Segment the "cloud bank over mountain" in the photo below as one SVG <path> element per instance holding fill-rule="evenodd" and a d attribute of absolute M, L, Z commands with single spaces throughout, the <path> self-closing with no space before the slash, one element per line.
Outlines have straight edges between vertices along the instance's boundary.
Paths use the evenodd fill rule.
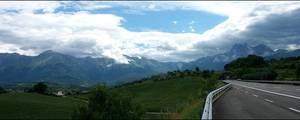
<path fill-rule="evenodd" d="M 215 1 L 211 2 L 113 2 L 93 2 L 89 1 L 79 2 L 57 2 L 53 1 L 19 2 L 14 2 L 0 1 L 0 52 L 15 52 L 27 55 L 36 55 L 46 50 L 54 50 L 62 53 L 80 57 L 88 56 L 95 57 L 107 57 L 115 59 L 120 63 L 128 63 L 128 59 L 122 55 L 135 56 L 141 56 L 162 61 L 190 61 L 198 58 L 221 53 L 231 48 L 233 44 L 246 42 L 250 44 L 265 44 L 274 49 L 287 49 L 291 50 L 300 48 L 300 22 L 300 2 L 219 2 Z M 156 31 L 155 30 L 149 31 L 135 32 L 128 30 L 122 26 L 122 22 L 126 21 L 126 18 L 112 13 L 94 13 L 98 10 L 112 9 L 115 7 L 121 7 L 132 14 L 146 14 L 145 11 L 169 11 L 184 10 L 203 11 L 222 16 L 227 16 L 228 19 L 203 33 L 176 33 Z"/>

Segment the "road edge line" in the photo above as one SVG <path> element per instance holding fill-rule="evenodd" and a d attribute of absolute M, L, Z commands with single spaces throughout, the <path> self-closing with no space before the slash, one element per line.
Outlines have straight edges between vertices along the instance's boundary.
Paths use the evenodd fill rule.
<path fill-rule="evenodd" d="M 298 97 L 290 95 L 279 93 L 274 92 L 270 91 L 257 88 L 247 86 L 238 84 L 236 83 L 231 83 L 231 84 L 240 86 L 252 89 L 260 91 L 269 93 L 282 96 L 288 97 L 300 100 L 300 97 Z"/>

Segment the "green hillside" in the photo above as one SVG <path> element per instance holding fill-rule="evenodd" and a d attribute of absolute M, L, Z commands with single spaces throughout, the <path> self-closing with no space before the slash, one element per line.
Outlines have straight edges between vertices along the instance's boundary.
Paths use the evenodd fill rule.
<path fill-rule="evenodd" d="M 239 58 L 235 60 L 230 63 L 226 64 L 224 68 L 225 70 L 222 76 L 224 80 L 225 79 L 235 79 L 256 80 L 300 80 L 300 57 L 294 57 L 284 58 L 276 60 L 277 59 L 266 60 L 262 57 L 253 55 L 249 55 L 248 57 L 243 58 Z"/>
<path fill-rule="evenodd" d="M 170 78 L 163 80 L 152 79 L 134 83 L 135 84 L 124 85 L 115 89 L 123 90 L 124 91 L 128 91 L 133 94 L 135 102 L 140 103 L 146 111 L 146 118 L 193 118 L 198 119 L 203 106 L 203 102 L 209 90 L 214 89 L 217 85 L 215 80 L 207 80 L 208 78 L 203 78 L 202 75 L 187 75 L 185 76 Z M 214 75 L 209 77 L 213 79 L 213 76 L 216 77 L 215 73 Z"/>
<path fill-rule="evenodd" d="M 212 71 L 200 71 L 199 69 L 195 71 L 188 70 L 184 71 L 174 71 L 154 76 L 137 81 L 121 85 L 108 88 L 109 93 L 117 92 L 121 93 L 130 94 L 134 103 L 140 105 L 145 113 L 142 118 L 156 119 L 187 118 L 191 118 L 198 119 L 202 110 L 204 101 L 208 92 L 223 84 L 217 81 L 219 74 Z M 87 105 L 87 101 L 91 94 L 82 94 L 63 97 L 57 97 L 32 93 L 19 93 L 12 92 L 8 93 L 0 94 L 0 118 L 3 119 L 35 119 L 33 118 L 42 119 L 69 119 L 76 108 Z"/>
<path fill-rule="evenodd" d="M 300 56 L 298 57 L 294 57 L 284 58 L 277 60 L 274 59 L 269 61 L 269 63 L 272 67 L 278 74 L 277 80 L 300 80 Z"/>
<path fill-rule="evenodd" d="M 76 99 L 69 97 L 60 97 L 48 96 L 39 94 L 31 93 L 8 93 L 4 94 L 0 94 L 0 118 L 3 119 L 66 119 L 70 118 L 71 115 L 74 109 L 79 106 L 85 104 L 85 102 L 81 100 Z"/>

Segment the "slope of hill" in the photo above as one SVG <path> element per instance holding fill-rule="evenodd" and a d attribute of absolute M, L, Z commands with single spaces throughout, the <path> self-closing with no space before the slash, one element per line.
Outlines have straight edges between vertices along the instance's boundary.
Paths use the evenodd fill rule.
<path fill-rule="evenodd" d="M 166 75 L 153 76 L 153 77 L 140 81 L 135 81 L 137 82 L 126 84 L 113 89 L 124 91 L 128 91 L 133 94 L 134 101 L 141 104 L 145 109 L 147 114 L 146 118 L 159 118 L 157 119 L 166 118 L 177 118 L 175 119 L 181 118 L 198 119 L 202 108 L 203 102 L 205 98 L 208 91 L 215 89 L 216 85 L 222 85 L 216 81 L 218 75 L 214 73 L 208 73 L 210 77 L 204 78 L 206 73 L 191 71 L 186 71 L 184 72 L 170 72 Z"/>
<path fill-rule="evenodd" d="M 262 44 L 252 47 L 245 43 L 243 44 L 236 44 L 228 51 L 222 54 L 218 54 L 213 56 L 204 57 L 186 64 L 186 68 L 190 69 L 195 67 L 196 66 L 197 66 L 202 69 L 203 69 L 222 70 L 225 64 L 226 64 L 236 59 L 241 57 L 245 57 L 248 55 L 253 54 L 257 55 L 264 56 L 272 55 L 274 52 L 273 50 L 265 45 Z"/>
<path fill-rule="evenodd" d="M 52 51 L 46 51 L 37 56 L 25 56 L 17 54 L 13 54 L 3 53 L 0 54 L 0 83 L 3 84 L 7 83 L 30 82 L 43 81 L 59 83 L 66 84 L 75 84 L 84 85 L 97 83 L 101 83 L 114 84 L 127 81 L 134 80 L 147 76 L 171 70 L 177 69 L 177 64 L 173 63 L 166 63 L 148 59 L 144 58 L 131 57 L 125 56 L 130 59 L 129 64 L 124 64 L 116 63 L 113 59 L 105 58 L 93 58 L 89 57 L 83 58 L 77 58 L 72 56 L 66 55 Z"/>
<path fill-rule="evenodd" d="M 76 99 L 69 97 L 59 97 L 49 96 L 31 93 L 7 93 L 5 94 L 0 94 L 0 118 L 3 119 L 70 119 L 71 115 L 75 108 L 86 104 L 83 100 Z"/>
<path fill-rule="evenodd" d="M 300 80 L 300 56 L 296 57 L 282 58 L 278 60 L 270 60 L 268 61 L 270 65 L 278 74 L 277 80 Z"/>
<path fill-rule="evenodd" d="M 253 55 L 249 55 L 248 57 L 243 58 L 239 58 L 225 65 L 224 70 L 225 68 L 225 71 L 223 75 L 224 78 L 235 79 L 257 80 L 300 80 L 300 57 L 293 57 L 277 59 L 266 60 L 262 57 L 257 56 Z"/>
<path fill-rule="evenodd" d="M 300 49 L 296 49 L 296 50 L 289 51 L 285 50 L 279 50 L 275 51 L 275 53 L 271 55 L 266 57 L 268 59 L 277 59 L 291 57 L 295 57 L 300 56 Z"/>

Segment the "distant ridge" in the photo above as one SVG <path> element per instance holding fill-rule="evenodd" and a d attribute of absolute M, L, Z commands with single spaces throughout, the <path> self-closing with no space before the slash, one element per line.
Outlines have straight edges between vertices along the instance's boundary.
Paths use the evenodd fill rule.
<path fill-rule="evenodd" d="M 0 53 L 0 83 L 9 83 L 46 81 L 64 84 L 93 85 L 92 84 L 98 83 L 115 84 L 128 81 L 137 79 L 151 75 L 172 70 L 178 69 L 176 63 L 160 62 L 154 60 L 143 58 L 131 57 L 127 56 L 130 60 L 130 64 L 120 64 L 115 62 L 115 60 L 108 58 L 90 58 L 92 57 L 79 58 L 67 55 L 50 50 L 48 50 L 37 56 L 27 56 L 21 55 L 14 53 L 11 54 L 7 53 Z"/>
<path fill-rule="evenodd" d="M 138 79 L 160 73 L 175 70 L 194 69 L 198 67 L 203 70 L 205 69 L 216 70 L 223 70 L 224 65 L 240 57 L 245 57 L 251 54 L 262 56 L 268 59 L 278 59 L 288 57 L 300 56 L 300 49 L 292 51 L 282 50 L 273 50 L 267 46 L 262 44 L 255 46 L 250 46 L 247 44 L 235 44 L 230 50 L 222 54 L 219 54 L 198 59 L 194 61 L 186 63 L 182 62 L 162 62 L 142 57 L 136 57 L 124 56 L 129 60 L 129 64 L 121 64 L 110 58 L 94 58 L 90 57 L 80 58 L 75 57 L 50 50 L 45 51 L 37 56 L 26 56 L 15 53 L 0 53 L 0 84 L 44 81 L 65 84 L 75 84 L 84 86 L 98 83 L 115 84 L 132 81 Z"/>
<path fill-rule="evenodd" d="M 275 51 L 263 44 L 261 44 L 252 47 L 245 43 L 241 43 L 243 44 L 236 44 L 228 51 L 222 54 L 218 54 L 213 56 L 210 56 L 198 59 L 189 63 L 186 63 L 185 65 L 185 69 L 192 69 L 196 67 L 194 66 L 198 66 L 201 69 L 219 70 L 223 70 L 224 65 L 240 57 L 245 57 L 251 54 L 258 55 L 266 58 L 269 59 L 273 58 L 274 59 L 278 59 L 288 57 L 300 56 L 300 49 L 292 51 L 280 50 Z"/>

